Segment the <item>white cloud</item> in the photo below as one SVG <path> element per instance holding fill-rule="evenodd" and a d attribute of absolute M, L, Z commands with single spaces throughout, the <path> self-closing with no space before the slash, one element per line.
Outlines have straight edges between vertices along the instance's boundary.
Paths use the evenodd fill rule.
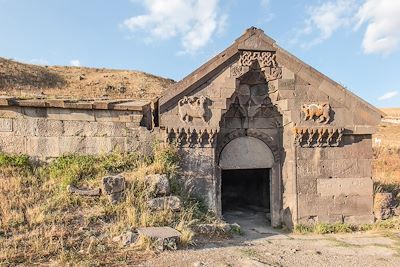
<path fill-rule="evenodd" d="M 164 40 L 179 36 L 183 49 L 183 53 L 193 53 L 197 51 L 209 42 L 212 36 L 216 32 L 221 31 L 226 23 L 227 16 L 220 11 L 218 5 L 218 0 L 144 0 L 140 3 L 147 9 L 147 14 L 135 16 L 125 20 L 121 25 L 133 31 L 142 30 L 150 34 L 146 37 L 152 40 Z"/>
<path fill-rule="evenodd" d="M 392 98 L 398 95 L 399 93 L 399 91 L 391 91 L 389 92 L 388 92 L 379 97 L 378 100 L 387 100 Z"/>
<path fill-rule="evenodd" d="M 398 49 L 400 42 L 400 0 L 366 0 L 366 2 L 362 5 L 357 14 L 358 24 L 356 27 L 357 29 L 363 24 L 367 24 L 366 32 L 365 32 L 362 45 L 365 53 L 374 53 L 389 54 Z"/>
<path fill-rule="evenodd" d="M 72 60 L 71 59 L 70 64 L 71 66 L 80 67 L 81 65 L 80 61 L 76 59 Z"/>
<path fill-rule="evenodd" d="M 352 14 L 356 11 L 357 7 L 355 0 L 336 0 L 334 1 L 329 1 L 322 4 L 308 7 L 307 12 L 309 16 L 305 21 L 305 27 L 301 31 L 301 36 L 305 36 L 308 35 L 313 36 L 311 40 L 302 44 L 303 48 L 309 48 L 322 42 L 330 38 L 334 32 L 338 30 L 351 24 L 352 20 Z M 304 39 L 299 37 L 298 37 L 300 39 Z"/>
<path fill-rule="evenodd" d="M 49 64 L 48 60 L 47 60 L 43 58 L 32 58 L 34 59 L 24 60 L 25 59 L 18 60 L 18 59 L 16 60 L 24 63 L 39 65 L 49 65 Z"/>

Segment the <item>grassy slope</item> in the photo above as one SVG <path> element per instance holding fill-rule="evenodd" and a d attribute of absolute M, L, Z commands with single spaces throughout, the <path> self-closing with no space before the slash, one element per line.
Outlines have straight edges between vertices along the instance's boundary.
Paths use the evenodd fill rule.
<path fill-rule="evenodd" d="M 182 232 L 182 245 L 190 243 L 193 234 L 188 226 L 196 223 L 213 221 L 214 217 L 206 212 L 204 208 L 199 202 L 189 198 L 176 179 L 177 157 L 175 149 L 170 147 L 159 147 L 152 158 L 144 159 L 132 154 L 115 154 L 97 157 L 87 156 L 68 156 L 62 157 L 45 166 L 39 167 L 31 166 L 27 157 L 0 155 L 0 264 L 8 265 L 56 262 L 61 265 L 70 264 L 80 266 L 134 264 L 151 255 L 151 252 L 140 250 L 141 247 L 122 247 L 117 243 L 112 241 L 113 237 L 139 226 L 171 226 Z M 104 174 L 123 171 L 127 181 L 126 199 L 117 205 L 111 205 L 106 196 L 96 197 L 81 197 L 68 194 L 65 189 L 67 184 L 75 184 L 79 186 L 98 187 Z M 184 201 L 184 209 L 180 212 L 172 212 L 167 209 L 160 211 L 150 211 L 146 201 L 152 197 L 152 191 L 143 178 L 150 173 L 167 173 L 170 179 L 173 193 L 182 197 Z"/>
<path fill-rule="evenodd" d="M 136 98 L 151 99 L 155 97 L 160 96 L 165 89 L 175 82 L 172 80 L 159 77 L 146 73 L 137 71 L 115 70 L 100 68 L 71 67 L 55 66 L 43 66 L 20 63 L 2 58 L 0 58 L 0 94 L 5 95 L 21 97 L 43 96 L 48 97 L 60 97 L 86 99 L 103 97 L 116 99 L 125 98 Z"/>

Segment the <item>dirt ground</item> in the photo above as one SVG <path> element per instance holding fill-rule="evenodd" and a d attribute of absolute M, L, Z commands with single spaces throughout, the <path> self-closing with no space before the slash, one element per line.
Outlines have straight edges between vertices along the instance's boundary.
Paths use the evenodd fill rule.
<path fill-rule="evenodd" d="M 259 213 L 243 214 L 231 215 L 228 221 L 234 220 L 242 226 L 243 234 L 227 240 L 211 241 L 202 241 L 194 248 L 172 252 L 164 252 L 140 264 L 139 266 L 157 267 L 174 266 L 191 266 L 195 267 L 202 266 L 235 266 L 239 267 L 254 266 L 320 266 L 400 266 L 400 233 L 376 233 L 372 232 L 362 233 L 318 235 L 302 235 L 290 234 L 265 226 Z"/>

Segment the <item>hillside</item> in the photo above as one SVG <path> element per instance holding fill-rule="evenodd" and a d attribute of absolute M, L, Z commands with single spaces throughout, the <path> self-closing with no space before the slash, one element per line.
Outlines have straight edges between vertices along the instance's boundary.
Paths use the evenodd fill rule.
<path fill-rule="evenodd" d="M 159 77 L 144 72 L 123 70 L 115 70 L 100 68 L 73 67 L 65 66 L 42 66 L 22 63 L 9 60 L 0 57 L 0 95 L 5 95 L 21 97 L 33 97 L 37 96 L 46 97 L 60 97 L 86 99 L 93 98 L 138 98 L 151 99 L 162 94 L 162 92 L 174 82 L 173 80 Z"/>

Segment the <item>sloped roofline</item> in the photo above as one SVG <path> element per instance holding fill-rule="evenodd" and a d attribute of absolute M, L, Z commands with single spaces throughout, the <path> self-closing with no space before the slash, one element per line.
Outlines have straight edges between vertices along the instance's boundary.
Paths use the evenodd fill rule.
<path fill-rule="evenodd" d="M 341 90 L 345 95 L 362 104 L 374 112 L 378 113 L 381 117 L 385 116 L 385 113 L 345 88 L 341 85 L 301 60 L 276 44 L 275 40 L 268 36 L 260 29 L 253 27 L 246 29 L 244 34 L 237 39 L 233 44 L 178 82 L 172 85 L 166 90 L 164 95 L 159 99 L 160 111 L 172 105 L 176 97 L 184 93 L 189 93 L 208 81 L 208 80 L 214 76 L 221 65 L 223 65 L 236 56 L 240 50 L 245 50 L 246 48 L 245 41 L 252 37 L 256 36 L 263 44 L 260 46 L 256 46 L 247 50 L 258 50 L 277 51 L 278 62 L 281 56 L 294 65 L 296 69 L 295 73 L 300 71 L 307 72 L 311 79 L 318 80 L 324 80 L 330 83 L 331 86 L 335 87 L 335 90 Z M 308 82 L 311 83 L 310 80 L 304 79 Z"/>

